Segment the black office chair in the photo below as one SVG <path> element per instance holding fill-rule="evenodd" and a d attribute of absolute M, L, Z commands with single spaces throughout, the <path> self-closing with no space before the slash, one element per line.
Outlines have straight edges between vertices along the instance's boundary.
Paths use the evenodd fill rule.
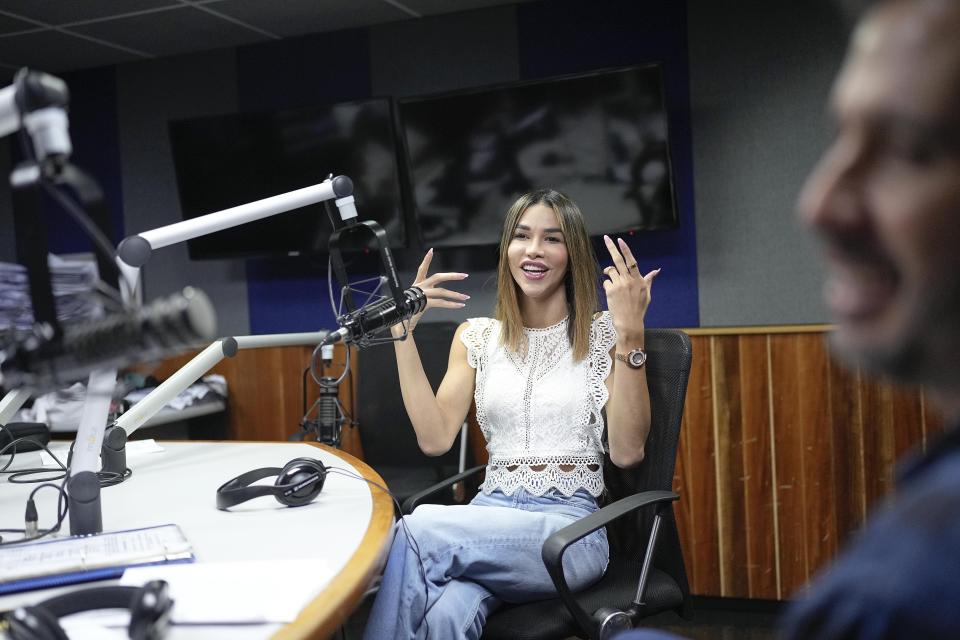
<path fill-rule="evenodd" d="M 391 491 L 401 502 L 414 494 L 463 469 L 468 455 L 463 431 L 460 439 L 448 453 L 437 457 L 431 457 L 422 453 L 404 407 L 400 390 L 394 345 L 382 344 L 362 350 L 358 364 L 356 417 L 365 461 L 383 477 Z M 431 385 L 436 390 L 446 370 L 449 352 L 458 324 L 454 322 L 419 323 L 414 335 L 423 366 Z M 444 502 L 453 501 L 451 497 L 440 500 Z"/>
<path fill-rule="evenodd" d="M 669 610 L 685 616 L 689 588 L 672 506 L 679 496 L 672 492 L 672 483 L 692 353 L 690 338 L 684 333 L 676 330 L 648 329 L 645 335 L 647 378 L 651 407 L 652 420 L 643 462 L 636 469 L 622 470 L 607 462 L 604 471 L 609 503 L 593 514 L 553 534 L 544 543 L 542 556 L 558 591 L 558 598 L 515 605 L 505 605 L 488 618 L 483 635 L 486 639 L 540 640 L 571 637 L 599 639 L 601 618 L 611 618 L 611 624 L 627 622 L 616 610 L 626 611 L 631 625 L 644 617 Z M 560 562 L 564 550 L 571 544 L 603 526 L 607 528 L 611 560 L 604 577 L 592 587 L 575 594 L 571 593 L 564 580 Z M 410 498 L 404 505 L 404 512 L 409 513 L 433 493 L 481 471 L 485 468 L 479 465 Z"/>

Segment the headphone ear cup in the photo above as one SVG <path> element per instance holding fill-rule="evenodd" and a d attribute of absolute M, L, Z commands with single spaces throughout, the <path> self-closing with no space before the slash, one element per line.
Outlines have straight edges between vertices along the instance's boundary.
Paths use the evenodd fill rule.
<path fill-rule="evenodd" d="M 278 501 L 288 506 L 301 506 L 310 502 L 319 494 L 325 481 L 326 467 L 318 460 L 307 458 L 296 458 L 285 465 L 276 479 L 275 485 L 279 489 L 275 495 Z"/>
<path fill-rule="evenodd" d="M 593 618 L 597 626 L 597 637 L 601 640 L 607 640 L 617 633 L 621 631 L 632 629 L 633 625 L 631 617 L 625 611 L 610 607 L 603 607 L 594 611 Z"/>
<path fill-rule="evenodd" d="M 14 640 L 70 640 L 60 626 L 57 617 L 42 607 L 38 606 L 29 606 L 17 610 L 8 617 L 10 637 Z"/>
<path fill-rule="evenodd" d="M 130 606 L 130 622 L 128 628 L 128 636 L 134 640 L 151 640 L 164 637 L 166 633 L 173 602 L 169 595 L 169 584 L 162 580 L 154 580 L 147 583 L 136 591 L 131 599 Z"/>

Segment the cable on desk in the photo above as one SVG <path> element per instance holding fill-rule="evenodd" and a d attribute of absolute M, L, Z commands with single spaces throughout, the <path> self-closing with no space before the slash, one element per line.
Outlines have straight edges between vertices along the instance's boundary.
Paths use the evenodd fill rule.
<path fill-rule="evenodd" d="M 423 584 L 425 593 L 424 610 L 418 626 L 425 625 L 426 637 L 430 637 L 429 623 L 426 618 L 433 605 L 429 604 L 429 590 L 423 562 L 418 543 L 410 532 L 402 514 L 402 506 L 396 497 L 387 487 L 346 469 L 328 466 L 326 469 L 327 473 L 334 472 L 340 475 L 361 480 L 381 490 L 391 498 L 401 516 L 399 522 L 417 558 L 419 571 Z"/>
<path fill-rule="evenodd" d="M 41 489 L 48 487 L 57 489 L 59 493 L 58 502 L 58 517 L 56 523 L 50 528 L 28 536 L 28 529 L 0 529 L 3 533 L 19 533 L 24 535 L 24 537 L 13 541 L 4 541 L 0 542 L 0 547 L 9 546 L 38 540 L 59 531 L 66 516 L 68 509 L 68 505 L 64 481 L 59 485 L 48 483 L 41 484 L 32 490 L 27 502 L 28 515 L 34 500 L 34 495 Z"/>
<path fill-rule="evenodd" d="M 47 445 L 29 436 L 14 438 L 12 433 L 6 426 L 0 425 L 0 431 L 8 431 L 11 438 L 10 442 L 0 450 L 0 455 L 10 455 L 9 460 L 0 469 L 0 474 L 10 474 L 9 482 L 24 484 L 29 483 L 52 482 L 65 479 L 69 468 L 49 449 Z M 17 445 L 22 442 L 29 442 L 44 450 L 59 465 L 60 470 L 41 468 L 7 471 L 13 462 L 17 453 Z M 39 473 L 49 474 L 53 473 L 62 474 L 55 477 L 46 477 L 30 480 L 22 480 L 21 477 L 34 475 Z M 7 452 L 12 448 L 13 452 Z"/>
<path fill-rule="evenodd" d="M 28 484 L 41 483 L 30 492 L 27 503 L 26 525 L 24 529 L 0 529 L 0 533 L 14 533 L 23 534 L 23 538 L 11 541 L 3 541 L 0 536 L 0 547 L 34 541 L 59 531 L 68 512 L 68 504 L 65 486 L 70 470 L 46 445 L 30 436 L 25 437 L 15 438 L 0 450 L 0 455 L 10 455 L 9 459 L 0 469 L 0 474 L 9 474 L 8 481 L 17 484 Z M 56 488 L 59 492 L 57 511 L 58 515 L 55 525 L 47 530 L 41 531 L 29 529 L 31 521 L 36 527 L 37 517 L 34 497 L 37 491 L 45 487 Z M 57 469 L 38 468 L 8 471 L 17 453 L 17 445 L 22 442 L 30 442 L 45 450 L 61 468 Z M 128 466 L 123 473 L 100 471 L 96 474 L 101 488 L 112 486 L 121 483 L 132 476 L 132 471 Z M 41 474 L 51 473 L 60 474 L 54 477 L 45 477 L 26 480 L 22 479 Z M 10 431 L 4 426 L 0 424 L 0 431 L 5 430 Z M 58 480 L 62 481 L 58 485 L 53 483 Z"/>

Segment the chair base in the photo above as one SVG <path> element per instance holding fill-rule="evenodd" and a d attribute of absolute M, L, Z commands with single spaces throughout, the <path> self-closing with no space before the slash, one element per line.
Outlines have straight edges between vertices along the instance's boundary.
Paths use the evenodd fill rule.
<path fill-rule="evenodd" d="M 484 640 L 558 640 L 574 636 L 586 638 L 587 634 L 578 626 L 560 598 L 518 604 L 506 604 L 489 618 L 483 634 Z M 586 611 L 592 612 L 602 607 L 615 607 L 624 609 L 630 604 L 629 600 L 625 601 L 623 595 L 634 592 L 640 573 L 639 562 L 612 561 L 605 575 L 598 583 L 576 595 L 576 599 Z M 665 573 L 655 568 L 651 570 L 644 600 L 647 604 L 645 615 L 653 615 L 664 611 L 679 609 L 683 602 L 683 594 L 676 582 Z"/>

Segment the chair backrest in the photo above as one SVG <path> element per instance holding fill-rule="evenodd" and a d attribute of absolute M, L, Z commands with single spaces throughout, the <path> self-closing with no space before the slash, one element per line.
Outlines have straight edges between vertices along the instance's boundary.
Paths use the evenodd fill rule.
<path fill-rule="evenodd" d="M 605 479 L 610 500 L 614 500 L 647 490 L 672 490 L 681 423 L 692 357 L 691 341 L 683 331 L 667 329 L 649 329 L 645 331 L 646 375 L 651 407 L 651 425 L 645 449 L 645 458 L 638 467 L 631 469 L 619 469 L 607 461 Z M 612 556 L 628 556 L 632 558 L 643 558 L 654 516 L 653 509 L 640 509 L 634 515 L 622 518 L 607 528 Z M 675 578 L 686 596 L 689 591 L 673 510 L 668 509 L 663 518 L 653 564 Z"/>
<path fill-rule="evenodd" d="M 442 467 L 443 472 L 436 480 L 456 473 L 460 455 L 456 447 L 442 456 L 430 457 L 421 452 L 402 401 L 394 345 L 382 344 L 364 349 L 359 356 L 356 418 L 358 423 L 365 461 L 373 466 L 386 465 L 405 467 Z M 419 323 L 414 335 L 425 373 L 435 392 L 446 371 L 450 347 L 458 325 L 454 322 Z"/>

